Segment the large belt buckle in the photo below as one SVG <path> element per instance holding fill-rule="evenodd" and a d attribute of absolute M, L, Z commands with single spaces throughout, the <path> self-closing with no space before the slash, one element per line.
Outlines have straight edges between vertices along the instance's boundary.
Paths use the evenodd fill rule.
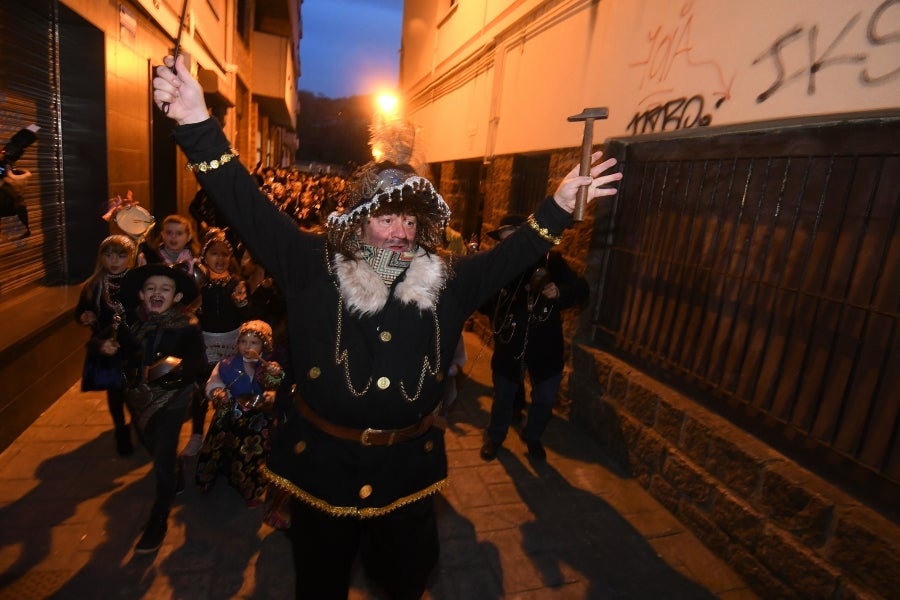
<path fill-rule="evenodd" d="M 370 428 L 366 428 L 362 433 L 360 437 L 360 443 L 364 446 L 371 446 L 372 444 L 368 439 L 368 435 L 379 434 L 384 433 L 384 430 Z"/>
<path fill-rule="evenodd" d="M 389 433 L 387 447 L 394 443 L 394 436 L 398 433 L 394 430 L 388 429 L 372 429 L 371 427 L 367 427 L 359 437 L 359 443 L 365 446 L 369 446 L 374 445 L 369 440 L 369 436 Z"/>

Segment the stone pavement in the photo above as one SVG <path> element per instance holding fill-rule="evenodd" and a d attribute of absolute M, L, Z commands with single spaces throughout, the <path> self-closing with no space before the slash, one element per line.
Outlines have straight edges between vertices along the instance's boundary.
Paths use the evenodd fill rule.
<path fill-rule="evenodd" d="M 544 438 L 548 454 L 547 463 L 532 463 L 516 433 L 512 431 L 497 460 L 485 464 L 478 454 L 490 407 L 490 353 L 473 334 L 466 333 L 469 358 L 457 403 L 450 414 L 447 436 L 451 485 L 437 500 L 442 545 L 440 562 L 426 598 L 434 600 L 555 599 L 744 599 L 757 598 L 738 577 L 633 480 L 624 476 L 582 430 L 555 415 Z M 203 495 L 190 483 L 171 514 L 167 538 L 157 555 L 135 556 L 132 551 L 151 506 L 154 485 L 145 451 L 123 459 L 115 455 L 111 425 L 102 393 L 80 393 L 76 384 L 0 455 L 0 599 L 64 598 L 212 598 L 291 598 L 294 592 L 289 543 L 284 534 L 261 523 L 261 509 L 247 509 L 236 492 L 222 480 L 211 493 Z M 359 575 L 350 600 L 374 598 Z"/>

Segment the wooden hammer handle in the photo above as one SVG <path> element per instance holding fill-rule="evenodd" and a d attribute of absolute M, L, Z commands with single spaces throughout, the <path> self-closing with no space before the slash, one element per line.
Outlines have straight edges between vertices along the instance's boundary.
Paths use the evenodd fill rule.
<path fill-rule="evenodd" d="M 581 176 L 590 175 L 591 159 L 593 141 L 593 126 L 594 118 L 585 119 L 581 159 L 579 174 Z M 573 212 L 573 221 L 581 221 L 584 219 L 584 215 L 589 189 L 589 184 L 579 188 L 577 192 L 575 206 Z"/>

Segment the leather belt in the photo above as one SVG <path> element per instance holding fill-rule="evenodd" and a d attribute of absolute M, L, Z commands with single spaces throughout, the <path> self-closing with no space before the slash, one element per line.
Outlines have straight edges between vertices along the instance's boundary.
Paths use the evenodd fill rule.
<path fill-rule="evenodd" d="M 435 414 L 431 413 L 418 422 L 408 427 L 397 429 L 375 429 L 371 428 L 361 429 L 347 427 L 335 424 L 321 417 L 299 394 L 295 394 L 294 401 L 296 407 L 301 416 L 322 432 L 337 438 L 357 442 L 365 446 L 386 446 L 415 439 L 426 433 L 435 421 Z"/>

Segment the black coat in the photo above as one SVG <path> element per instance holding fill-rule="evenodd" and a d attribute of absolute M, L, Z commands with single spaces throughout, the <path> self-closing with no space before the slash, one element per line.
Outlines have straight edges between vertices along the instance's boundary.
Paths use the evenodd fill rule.
<path fill-rule="evenodd" d="M 590 294 L 586 280 L 573 271 L 560 253 L 553 251 L 509 282 L 480 309 L 491 318 L 494 346 L 491 364 L 493 371 L 511 380 L 522 380 L 526 367 L 534 383 L 540 382 L 563 371 L 565 359 L 565 345 L 562 327 L 561 310 L 584 304 Z M 540 293 L 543 286 L 551 282 L 557 285 L 559 296 L 549 300 Z"/>
<path fill-rule="evenodd" d="M 501 286 L 548 251 L 552 245 L 526 226 L 493 250 L 461 258 L 451 265 L 443 257 L 420 250 L 405 273 L 389 289 L 364 261 L 343 260 L 328 251 L 324 237 L 299 230 L 294 222 L 268 201 L 239 161 L 234 160 L 198 176 L 198 180 L 259 261 L 275 279 L 286 300 L 292 361 L 298 392 L 323 418 L 337 425 L 355 428 L 395 429 L 413 425 L 440 406 L 445 376 L 466 319 Z M 299 417 L 288 418 L 274 440 L 266 471 L 270 479 L 302 501 L 333 515 L 364 517 L 382 514 L 433 493 L 446 484 L 447 463 L 442 430 L 434 427 L 418 439 L 389 446 L 367 446 L 327 435 Z M 192 163 L 218 157 L 228 150 L 228 142 L 214 120 L 178 127 L 174 135 Z M 536 212 L 537 221 L 553 233 L 559 234 L 571 221 L 571 216 L 549 199 Z"/>
<path fill-rule="evenodd" d="M 197 319 L 191 315 L 181 315 L 177 318 L 153 319 L 140 318 L 129 327 L 120 327 L 118 338 L 125 363 L 126 387 L 133 387 L 146 381 L 146 370 L 159 360 L 168 357 L 175 357 L 181 359 L 180 367 L 169 376 L 151 385 L 157 385 L 166 389 L 177 389 L 193 386 L 206 368 L 207 363 L 202 335 Z M 170 312 L 181 311 L 180 306 L 175 306 Z"/>

